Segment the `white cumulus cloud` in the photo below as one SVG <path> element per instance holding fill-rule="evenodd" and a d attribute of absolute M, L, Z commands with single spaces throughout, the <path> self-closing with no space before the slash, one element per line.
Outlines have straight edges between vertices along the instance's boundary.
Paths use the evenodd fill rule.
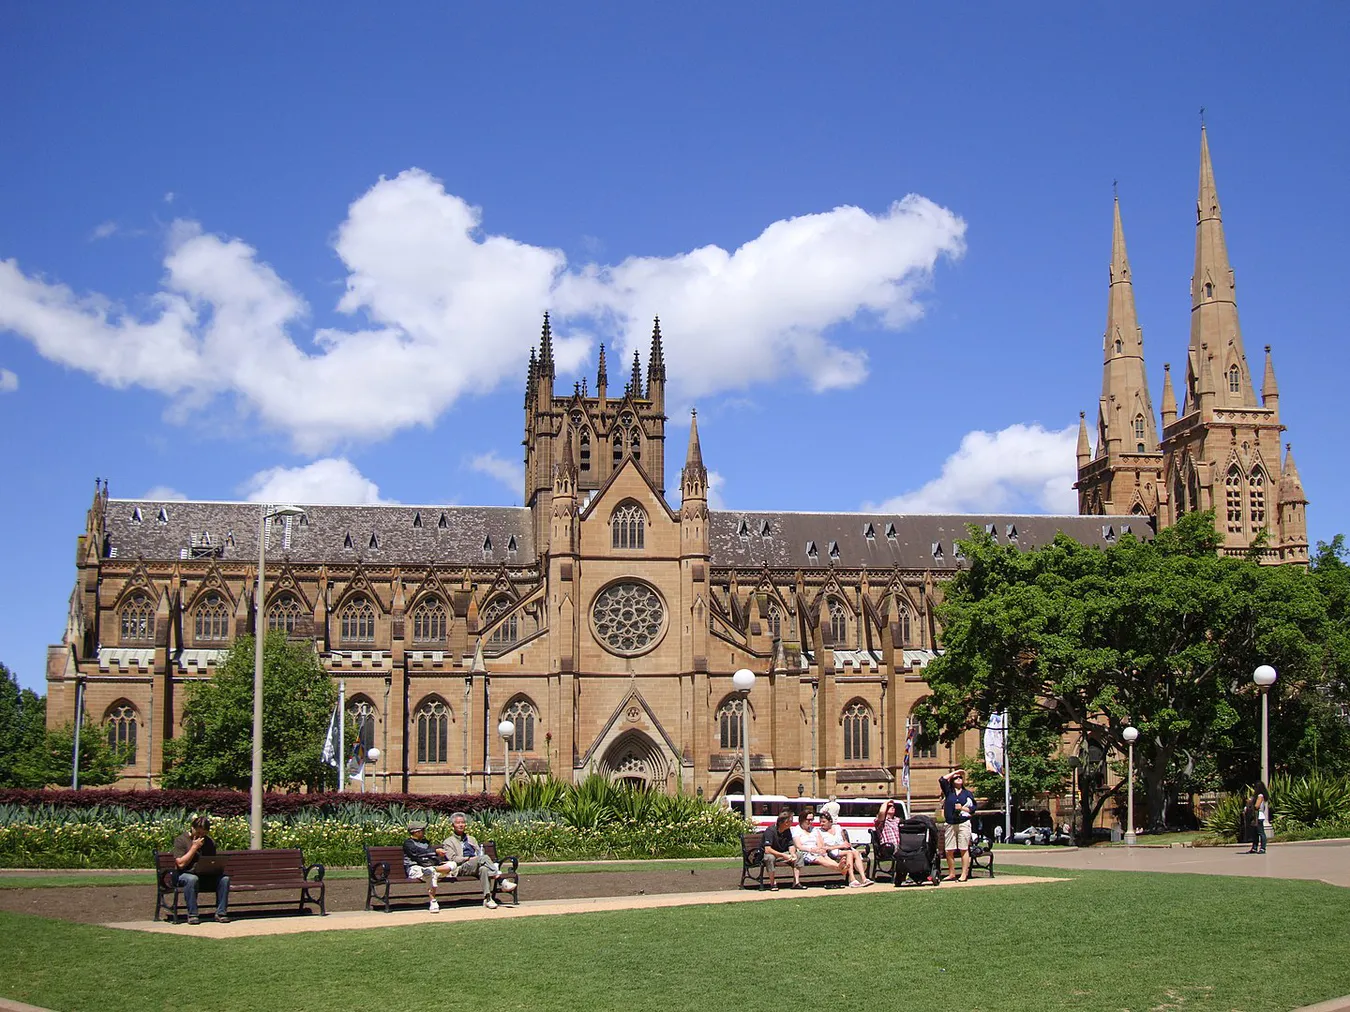
<path fill-rule="evenodd" d="M 490 476 L 506 487 L 516 496 L 522 495 L 524 486 L 524 466 L 522 462 L 503 459 L 494 450 L 475 456 L 470 462 L 470 468 L 474 471 Z"/>
<path fill-rule="evenodd" d="M 0 394 L 14 392 L 18 390 L 19 386 L 19 380 L 17 374 L 8 369 L 0 368 Z"/>
<path fill-rule="evenodd" d="M 708 470 L 707 499 L 709 508 L 715 510 L 726 510 L 726 505 L 723 493 L 725 478 L 722 474 L 714 470 Z"/>
<path fill-rule="evenodd" d="M 140 498 L 153 501 L 184 501 L 188 499 L 187 495 L 170 486 L 158 485 L 146 491 Z"/>
<path fill-rule="evenodd" d="M 663 317 L 672 398 L 700 396 L 797 374 L 817 391 L 857 384 L 867 375 L 866 353 L 831 341 L 830 328 L 861 317 L 892 331 L 922 314 L 920 297 L 938 260 L 963 252 L 964 221 L 923 197 L 909 195 L 877 215 L 849 206 L 777 221 L 732 252 L 712 245 L 669 257 L 630 257 L 615 265 L 570 265 L 562 252 L 483 231 L 483 213 L 419 169 L 381 180 L 353 202 L 336 233 L 335 250 L 347 273 L 338 309 L 352 317 L 352 327 L 307 328 L 309 307 L 297 292 L 240 239 L 208 234 L 196 222 L 178 221 L 169 231 L 163 284 L 140 312 L 100 295 L 83 295 L 21 269 L 15 260 L 0 261 L 0 329 L 16 332 L 53 362 L 86 371 L 108 386 L 148 388 L 170 397 L 175 418 L 216 397 L 232 397 L 269 427 L 287 432 L 298 449 L 316 455 L 345 440 L 377 440 L 408 426 L 430 425 L 464 393 L 489 391 L 507 379 L 518 383 L 544 308 L 554 308 L 559 373 L 579 370 L 597 339 L 616 344 L 617 374 L 624 375 L 633 349 L 646 349 L 653 315 Z"/>
<path fill-rule="evenodd" d="M 280 466 L 260 471 L 247 480 L 240 489 L 249 501 L 272 503 L 316 504 L 377 504 L 393 501 L 381 498 L 377 484 L 367 478 L 346 458 L 322 458 L 306 465 L 289 468 Z"/>
<path fill-rule="evenodd" d="M 1015 424 L 996 432 L 974 431 L 967 433 L 956 452 L 945 460 L 940 476 L 919 487 L 878 504 L 864 504 L 864 511 L 887 513 L 942 513 L 1039 512 L 1067 514 L 1077 513 L 1077 498 L 1072 486 L 1076 478 L 1076 426 L 1050 431 L 1037 424 Z"/>

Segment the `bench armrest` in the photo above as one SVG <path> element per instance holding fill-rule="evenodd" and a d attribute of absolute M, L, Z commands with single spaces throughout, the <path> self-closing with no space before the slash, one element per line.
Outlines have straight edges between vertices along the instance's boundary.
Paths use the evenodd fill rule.
<path fill-rule="evenodd" d="M 307 865 L 303 867 L 303 876 L 306 880 L 310 880 L 310 875 L 311 871 L 317 872 L 312 881 L 323 881 L 326 873 L 325 865 L 320 862 L 315 864 Z"/>
<path fill-rule="evenodd" d="M 172 869 L 164 869 L 158 873 L 158 881 L 159 889 L 164 892 L 172 892 L 176 887 L 176 876 L 177 868 Z"/>
<path fill-rule="evenodd" d="M 369 877 L 371 881 L 378 883 L 383 883 L 388 881 L 390 873 L 390 866 L 388 862 L 377 862 L 370 865 L 369 870 Z"/>
<path fill-rule="evenodd" d="M 510 863 L 509 873 L 517 873 L 519 865 L 519 857 L 514 855 L 510 855 L 498 861 L 499 868 L 505 873 L 507 870 L 505 866 Z"/>

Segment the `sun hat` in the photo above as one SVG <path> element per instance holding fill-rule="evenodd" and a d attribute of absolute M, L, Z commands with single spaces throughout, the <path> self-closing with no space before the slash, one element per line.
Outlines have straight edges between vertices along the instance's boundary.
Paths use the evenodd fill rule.
<path fill-rule="evenodd" d="M 426 830 L 428 824 L 424 821 L 417 820 L 413 821 L 410 821 L 408 825 L 408 832 L 413 833 Z"/>

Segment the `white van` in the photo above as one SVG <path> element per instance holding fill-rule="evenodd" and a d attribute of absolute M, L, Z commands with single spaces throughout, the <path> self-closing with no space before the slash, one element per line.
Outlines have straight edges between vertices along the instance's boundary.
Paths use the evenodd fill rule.
<path fill-rule="evenodd" d="M 851 842 L 856 845 L 870 842 L 870 837 L 883 797 L 847 797 L 835 799 L 840 808 L 838 822 L 847 832 Z M 767 830 L 774 825 L 779 812 L 786 809 L 795 814 L 808 809 L 818 814 L 828 799 L 815 797 L 791 797 L 780 795 L 753 795 L 751 801 L 751 821 L 756 830 Z M 721 803 L 738 814 L 744 812 L 744 799 L 742 794 L 731 794 L 722 796 Z M 902 799 L 891 799 L 902 819 L 908 818 L 908 809 Z"/>

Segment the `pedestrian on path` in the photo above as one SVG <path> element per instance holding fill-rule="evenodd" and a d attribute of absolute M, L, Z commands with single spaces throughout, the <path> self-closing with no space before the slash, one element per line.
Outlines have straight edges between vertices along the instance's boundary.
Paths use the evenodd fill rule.
<path fill-rule="evenodd" d="M 1248 806 L 1253 836 L 1249 854 L 1266 853 L 1269 831 L 1271 823 L 1271 810 L 1269 790 L 1263 782 L 1258 782 L 1254 789 L 1253 796 Z"/>

